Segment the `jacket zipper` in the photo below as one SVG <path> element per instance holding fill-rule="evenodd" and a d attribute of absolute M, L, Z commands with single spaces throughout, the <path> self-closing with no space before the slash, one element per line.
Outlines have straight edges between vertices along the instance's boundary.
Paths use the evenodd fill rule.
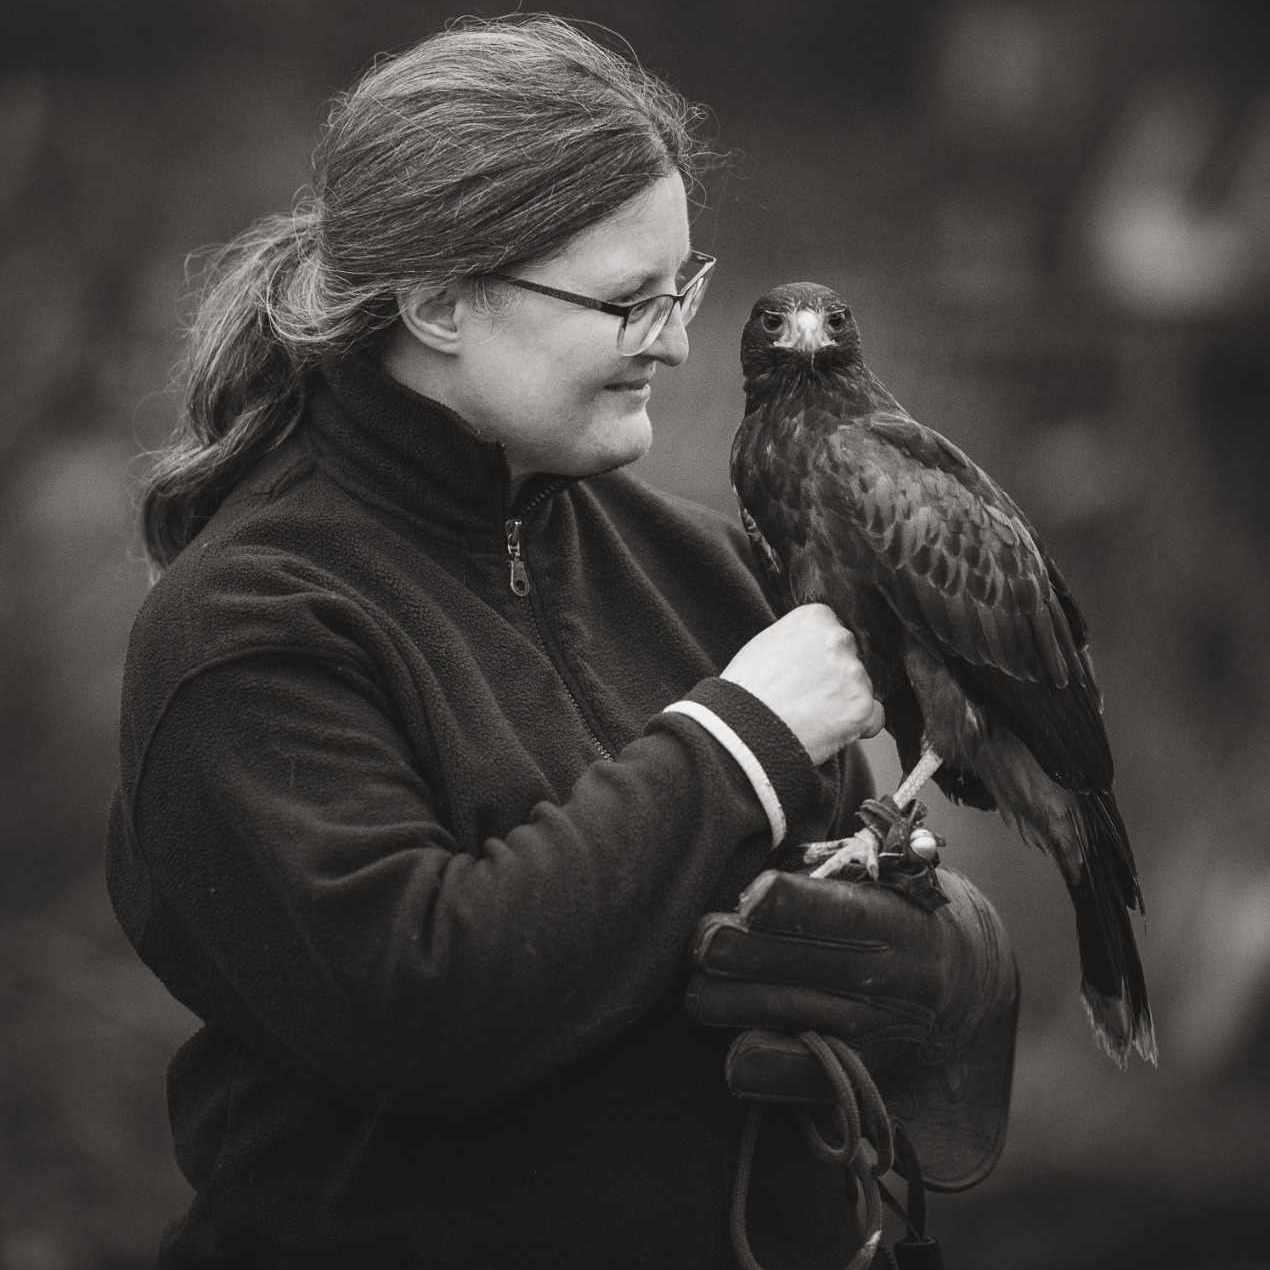
<path fill-rule="evenodd" d="M 517 517 L 508 517 L 504 523 L 505 538 L 509 567 L 509 583 L 511 591 L 519 597 L 528 596 L 530 589 L 530 580 L 523 554 L 522 535 L 525 521 L 532 512 L 561 488 L 565 481 L 559 480 L 545 485 L 520 509 Z"/>
<path fill-rule="evenodd" d="M 509 569 L 509 587 L 513 594 L 522 598 L 529 596 L 531 589 L 530 577 L 524 552 L 523 534 L 525 518 L 557 488 L 548 487 L 521 509 L 519 516 L 506 519 L 504 525 L 506 549 Z M 552 653 L 536 607 L 531 599 L 530 608 L 536 635 L 553 666 L 577 715 L 595 748 L 604 759 L 612 761 L 613 755 L 592 726 L 563 670 Z"/>
<path fill-rule="evenodd" d="M 527 596 L 530 589 L 529 578 L 523 555 L 521 540 L 523 519 L 508 519 L 505 523 L 506 544 L 509 567 L 509 583 L 511 591 L 519 597 Z"/>

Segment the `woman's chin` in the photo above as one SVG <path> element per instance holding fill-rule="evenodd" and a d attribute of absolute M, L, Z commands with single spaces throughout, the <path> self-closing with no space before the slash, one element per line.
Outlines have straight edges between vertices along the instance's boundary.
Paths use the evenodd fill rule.
<path fill-rule="evenodd" d="M 581 478 L 621 468 L 642 458 L 652 446 L 653 428 L 646 411 L 642 409 L 636 412 L 626 412 L 618 417 L 611 416 L 593 421 L 588 435 L 576 439 L 567 449 L 556 448 L 518 456 L 509 451 L 509 461 L 514 478 L 534 473 L 546 473 Z"/>
<path fill-rule="evenodd" d="M 645 409 L 640 409 L 637 413 L 633 413 L 621 421 L 621 427 L 614 438 L 612 447 L 615 457 L 609 468 L 622 466 L 642 458 L 650 450 L 653 439 L 653 431 L 651 421 Z"/>
<path fill-rule="evenodd" d="M 594 430 L 585 456 L 579 455 L 580 463 L 573 474 L 579 475 L 593 474 L 622 467 L 643 457 L 651 447 L 653 438 L 652 424 L 645 408 L 641 405 L 637 410 L 624 411 L 616 416 L 610 416 L 600 421 Z"/>

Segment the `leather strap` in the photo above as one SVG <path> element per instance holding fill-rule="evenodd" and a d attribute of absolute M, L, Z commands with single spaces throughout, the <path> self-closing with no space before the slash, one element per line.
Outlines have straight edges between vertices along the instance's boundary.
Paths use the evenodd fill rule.
<path fill-rule="evenodd" d="M 939 1250 L 925 1235 L 925 1204 L 920 1172 L 911 1143 L 893 1127 L 881 1094 L 860 1057 L 842 1039 L 805 1030 L 797 1038 L 819 1063 L 832 1093 L 832 1104 L 840 1129 L 839 1141 L 826 1139 L 809 1110 L 797 1111 L 809 1147 L 820 1160 L 843 1167 L 863 1195 L 866 1208 L 864 1241 L 847 1264 L 846 1270 L 868 1270 L 879 1252 L 892 1267 L 896 1264 L 890 1250 L 881 1244 L 883 1199 L 902 1214 L 914 1238 L 903 1242 Z M 748 1237 L 747 1204 L 758 1137 L 767 1109 L 766 1100 L 754 1100 L 746 1114 L 732 1198 L 730 1227 L 733 1245 L 742 1270 L 765 1270 L 754 1253 Z M 904 1174 L 910 1185 L 910 1212 L 906 1213 L 878 1181 L 896 1165 L 897 1146 L 905 1158 Z M 863 1149 L 866 1143 L 872 1149 L 872 1161 Z"/>

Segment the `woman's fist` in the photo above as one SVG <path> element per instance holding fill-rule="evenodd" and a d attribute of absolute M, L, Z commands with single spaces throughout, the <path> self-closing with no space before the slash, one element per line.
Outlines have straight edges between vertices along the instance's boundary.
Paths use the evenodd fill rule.
<path fill-rule="evenodd" d="M 884 723 L 883 707 L 873 698 L 872 684 L 858 655 L 855 639 L 827 605 L 816 603 L 797 607 L 748 641 L 731 660 L 720 676 L 748 690 L 778 715 L 798 738 L 817 766 L 846 745 L 856 739 L 877 735 Z"/>

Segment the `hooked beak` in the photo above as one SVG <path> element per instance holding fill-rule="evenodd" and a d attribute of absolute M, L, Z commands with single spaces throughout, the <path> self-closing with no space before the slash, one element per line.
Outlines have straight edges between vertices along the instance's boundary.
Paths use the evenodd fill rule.
<path fill-rule="evenodd" d="M 832 342 L 825 329 L 823 314 L 815 309 L 799 308 L 792 313 L 787 323 L 786 332 L 775 344 L 779 347 L 791 348 L 804 353 L 814 353 Z"/>

